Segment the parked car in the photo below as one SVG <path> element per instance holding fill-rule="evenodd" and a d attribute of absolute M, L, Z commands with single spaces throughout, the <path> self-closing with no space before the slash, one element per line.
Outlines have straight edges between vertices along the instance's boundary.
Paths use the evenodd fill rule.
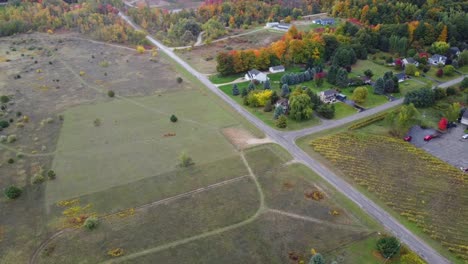
<path fill-rule="evenodd" d="M 468 139 L 468 134 L 466 134 L 461 137 L 464 139 Z"/>
<path fill-rule="evenodd" d="M 432 135 L 427 135 L 424 137 L 424 141 L 429 141 L 435 137 Z"/>
<path fill-rule="evenodd" d="M 403 140 L 408 142 L 412 140 L 412 136 L 405 136 L 403 139 L 405 139 Z"/>
<path fill-rule="evenodd" d="M 449 122 L 447 126 L 447 130 L 448 128 L 452 128 L 457 127 L 457 126 L 458 125 L 453 122 Z"/>

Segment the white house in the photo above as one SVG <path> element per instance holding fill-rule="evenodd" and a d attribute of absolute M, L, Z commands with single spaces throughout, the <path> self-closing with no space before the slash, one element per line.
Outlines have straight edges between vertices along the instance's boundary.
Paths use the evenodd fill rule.
<path fill-rule="evenodd" d="M 318 19 L 311 21 L 315 24 L 326 25 L 331 25 L 335 24 L 335 19 L 331 18 L 325 18 L 323 19 Z"/>
<path fill-rule="evenodd" d="M 435 54 L 428 59 L 428 60 L 430 64 L 435 65 L 441 64 L 445 65 L 447 58 L 447 57 L 442 55 L 436 54 Z"/>
<path fill-rule="evenodd" d="M 411 58 L 404 58 L 402 61 L 403 66 L 406 66 L 408 64 L 414 64 L 416 67 L 419 66 L 419 62 L 417 62 L 417 61 L 410 57 Z"/>
<path fill-rule="evenodd" d="M 331 89 L 329 90 L 328 90 L 320 92 L 320 98 L 322 102 L 326 103 L 330 103 L 335 101 L 336 99 L 336 95 L 338 94 L 336 90 L 332 89 Z"/>
<path fill-rule="evenodd" d="M 270 22 L 266 24 L 265 28 L 269 28 L 284 31 L 288 31 L 290 29 L 291 25 L 292 24 L 284 23 L 274 22 Z"/>
<path fill-rule="evenodd" d="M 283 72 L 285 71 L 285 67 L 283 65 L 279 65 L 277 66 L 269 67 L 269 72 L 272 73 L 276 73 Z"/>
<path fill-rule="evenodd" d="M 261 83 L 265 83 L 264 82 L 269 79 L 266 74 L 255 69 L 253 69 L 249 71 L 245 74 L 245 79 L 248 80 L 255 80 Z"/>
<path fill-rule="evenodd" d="M 266 28 L 270 28 L 277 27 L 279 24 L 279 22 L 269 22 L 267 23 L 266 24 Z"/>
<path fill-rule="evenodd" d="M 461 119 L 461 124 L 463 124 L 467 126 L 468 126 L 468 110 L 465 110 Z"/>

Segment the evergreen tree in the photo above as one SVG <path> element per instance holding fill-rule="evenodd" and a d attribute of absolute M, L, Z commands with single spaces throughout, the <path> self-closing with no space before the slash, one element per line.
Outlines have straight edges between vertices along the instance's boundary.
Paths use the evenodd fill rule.
<path fill-rule="evenodd" d="M 289 95 L 290 91 L 289 86 L 287 84 L 283 84 L 281 91 L 281 96 L 283 97 L 287 97 Z"/>
<path fill-rule="evenodd" d="M 327 76 L 327 81 L 331 84 L 336 84 L 336 78 L 338 70 L 338 69 L 339 68 L 334 65 L 333 64 L 330 68 L 330 69 Z"/>
<path fill-rule="evenodd" d="M 374 93 L 377 94 L 384 94 L 385 90 L 385 82 L 383 78 L 378 78 L 374 85 Z"/>
<path fill-rule="evenodd" d="M 248 90 L 249 92 L 255 90 L 255 84 L 252 82 L 250 82 L 248 86 Z"/>
<path fill-rule="evenodd" d="M 240 94 L 239 89 L 237 85 L 238 84 L 233 84 L 232 90 L 232 94 L 235 96 L 239 95 Z"/>
<path fill-rule="evenodd" d="M 241 97 L 246 97 L 248 94 L 248 92 L 246 88 L 244 88 L 246 87 L 242 88 L 241 95 Z"/>
<path fill-rule="evenodd" d="M 270 100 L 273 105 L 279 100 L 279 97 L 276 91 L 273 91 L 272 96 L 271 94 Z"/>
<path fill-rule="evenodd" d="M 338 71 L 336 79 L 336 85 L 343 88 L 347 87 L 349 83 L 348 77 L 348 73 L 345 69 L 341 68 Z"/>
<path fill-rule="evenodd" d="M 393 93 L 394 91 L 394 81 L 391 79 L 389 79 L 385 81 L 384 86 L 384 92 L 387 93 Z"/>
<path fill-rule="evenodd" d="M 283 107 L 279 105 L 280 106 L 275 107 L 274 116 L 273 115 L 274 119 L 278 119 L 279 117 L 280 116 L 285 114 L 285 111 Z"/>
<path fill-rule="evenodd" d="M 263 85 L 264 89 L 271 89 L 270 81 L 268 80 L 266 80 Z"/>

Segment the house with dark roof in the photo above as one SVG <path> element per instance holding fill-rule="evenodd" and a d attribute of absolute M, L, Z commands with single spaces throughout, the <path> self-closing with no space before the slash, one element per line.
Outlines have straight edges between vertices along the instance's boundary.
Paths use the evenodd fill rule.
<path fill-rule="evenodd" d="M 283 108 L 283 112 L 284 114 L 288 114 L 289 108 L 289 103 L 288 99 L 282 98 L 278 100 L 275 104 L 275 109 L 279 107 Z"/>
<path fill-rule="evenodd" d="M 402 82 L 406 80 L 407 78 L 406 74 L 404 72 L 400 72 L 402 73 L 395 74 L 395 76 L 398 80 L 398 82 Z"/>
<path fill-rule="evenodd" d="M 319 95 L 322 102 L 326 103 L 330 103 L 336 101 L 336 95 L 339 93 L 334 89 L 328 89 L 330 90 L 321 91 Z"/>
<path fill-rule="evenodd" d="M 409 57 L 410 58 L 404 58 L 402 61 L 403 66 L 405 66 L 409 64 L 412 64 L 416 66 L 416 68 L 419 64 L 420 63 L 413 58 Z"/>
<path fill-rule="evenodd" d="M 335 24 L 335 19 L 331 18 L 322 18 L 324 19 L 319 19 L 313 20 L 314 25 L 315 24 L 326 25 L 331 25 Z"/>
<path fill-rule="evenodd" d="M 428 61 L 431 64 L 437 66 L 439 64 L 445 65 L 447 58 L 448 57 L 439 54 L 435 54 L 429 58 Z"/>
<path fill-rule="evenodd" d="M 269 72 L 272 73 L 284 72 L 285 71 L 285 67 L 283 65 L 279 65 L 277 66 L 269 67 Z"/>
<path fill-rule="evenodd" d="M 451 47 L 449 50 L 450 55 L 453 56 L 459 56 L 459 55 L 461 52 L 459 48 L 457 47 Z"/>
<path fill-rule="evenodd" d="M 263 83 L 267 80 L 269 79 L 265 73 L 261 72 L 260 71 L 256 69 L 253 69 L 249 71 L 245 74 L 245 79 L 248 80 L 255 80 L 259 82 L 259 83 Z"/>

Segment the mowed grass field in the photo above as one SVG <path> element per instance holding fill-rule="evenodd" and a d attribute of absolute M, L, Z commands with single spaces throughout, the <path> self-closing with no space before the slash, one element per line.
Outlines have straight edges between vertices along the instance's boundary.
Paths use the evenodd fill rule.
<path fill-rule="evenodd" d="M 169 200 L 135 208 L 134 214 L 124 214 L 100 215 L 101 221 L 97 229 L 90 231 L 83 229 L 73 229 L 51 241 L 40 255 L 38 263 L 63 263 L 67 261 L 85 263 L 295 263 L 291 256 L 306 260 L 310 259 L 310 249 L 314 248 L 329 260 L 340 259 L 344 257 L 352 263 L 353 259 L 362 257 L 363 252 L 368 252 L 367 263 L 378 263 L 379 259 L 372 256 L 372 248 L 361 246 L 359 253 L 348 249 L 349 246 L 375 238 L 378 227 L 360 210 L 323 181 L 305 166 L 299 164 L 289 163 L 291 156 L 277 145 L 267 144 L 242 151 L 246 161 L 240 164 L 231 158 L 223 162 L 226 166 L 223 174 L 234 176 L 233 167 L 240 167 L 239 176 L 234 180 L 214 188 L 208 188 Z M 180 175 L 191 180 L 220 172 L 220 168 L 210 163 L 203 168 L 194 168 L 200 174 L 191 174 L 190 168 L 180 169 Z M 94 200 L 97 206 L 93 203 L 92 208 L 101 208 L 98 195 L 91 199 L 92 194 L 77 198 L 82 202 Z M 149 191 L 148 187 L 143 187 L 143 182 L 136 185 L 129 184 L 118 188 L 127 188 L 128 192 L 135 190 Z M 325 197 L 319 201 L 308 198 L 305 194 L 312 191 L 320 191 Z M 124 252 L 123 256 L 114 258 L 107 255 L 108 250 L 120 247 Z M 155 192 L 160 193 L 159 199 L 171 194 L 159 187 Z M 249 168 L 253 172 L 253 176 L 241 175 Z M 113 203 L 129 203 L 118 199 Z M 334 215 L 330 214 L 332 209 L 340 213 Z M 115 191 L 117 197 L 123 191 Z M 141 181 L 154 180 L 147 178 Z"/>
<path fill-rule="evenodd" d="M 468 258 L 468 251 L 466 246 L 468 242 L 468 230 L 467 225 L 468 211 L 465 205 L 468 203 L 468 177 L 455 168 L 406 142 L 385 136 L 374 135 L 357 132 L 353 134 L 345 132 L 325 136 L 309 141 L 310 146 L 304 148 L 310 153 L 316 152 L 326 159 L 330 166 L 337 168 L 344 177 L 383 206 L 388 208 L 391 212 L 411 229 L 423 237 L 435 247 L 452 259 L 456 263 L 465 263 Z"/>
<path fill-rule="evenodd" d="M 230 156 L 237 155 L 234 148 L 221 133 L 221 128 L 239 124 L 232 116 L 212 103 L 198 90 L 186 90 L 177 92 L 141 98 L 117 99 L 111 102 L 80 106 L 67 110 L 64 114 L 64 121 L 57 147 L 56 156 L 53 163 L 53 168 L 61 177 L 47 185 L 46 200 L 49 205 L 60 201 L 87 194 L 104 190 L 111 187 L 127 184 L 135 181 L 169 172 L 177 169 L 179 155 L 184 151 L 191 156 L 196 164 L 204 164 Z M 172 113 L 180 119 L 177 123 L 172 123 L 169 118 Z M 100 126 L 93 124 L 96 119 L 100 120 Z M 175 136 L 164 136 L 170 133 Z"/>

